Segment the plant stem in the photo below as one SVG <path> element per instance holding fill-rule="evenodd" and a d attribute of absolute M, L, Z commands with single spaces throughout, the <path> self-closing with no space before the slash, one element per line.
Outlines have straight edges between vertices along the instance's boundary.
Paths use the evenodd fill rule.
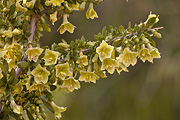
<path fill-rule="evenodd" d="M 30 26 L 31 26 L 30 32 L 31 34 L 29 38 L 28 39 L 31 43 L 33 40 L 36 29 L 37 23 L 41 16 L 48 12 L 52 7 L 53 6 L 50 6 L 48 7 L 44 10 L 43 10 L 39 16 L 33 15 L 32 17 Z M 16 79 L 19 77 L 22 71 L 22 69 L 21 68 L 17 68 L 16 73 Z M 25 61 L 25 57 L 23 56 L 21 60 L 21 61 Z M 27 49 L 28 47 L 28 42 L 27 44 Z"/>

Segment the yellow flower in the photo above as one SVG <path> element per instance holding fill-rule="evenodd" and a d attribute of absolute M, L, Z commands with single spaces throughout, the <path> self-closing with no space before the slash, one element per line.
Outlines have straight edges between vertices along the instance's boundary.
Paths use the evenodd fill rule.
<path fill-rule="evenodd" d="M 119 66 L 117 61 L 113 59 L 109 58 L 105 58 L 104 60 L 103 58 L 102 67 L 101 65 L 101 70 L 105 70 L 105 69 L 111 74 L 113 74 L 115 70 L 115 68 Z"/>
<path fill-rule="evenodd" d="M 16 35 L 20 35 L 22 32 L 23 31 L 16 28 L 13 30 L 13 34 Z"/>
<path fill-rule="evenodd" d="M 16 12 L 21 11 L 21 10 L 25 12 L 27 11 L 27 8 L 20 6 L 22 5 L 18 2 L 16 2 Z"/>
<path fill-rule="evenodd" d="M 6 44 L 4 48 L 6 50 L 7 50 L 5 54 L 5 58 L 7 58 L 7 60 L 12 59 L 16 56 L 19 56 L 21 52 L 21 48 L 22 48 L 20 44 L 16 43 L 13 41 L 12 44 L 8 45 L 10 44 Z"/>
<path fill-rule="evenodd" d="M 35 82 L 38 83 L 43 82 L 44 84 L 47 83 L 48 79 L 48 77 L 50 74 L 51 73 L 47 70 L 45 69 L 47 68 L 43 68 L 40 64 L 36 66 L 36 67 L 31 73 L 34 77 Z"/>
<path fill-rule="evenodd" d="M 147 59 L 149 62 L 152 62 L 152 58 L 150 53 L 149 50 L 150 49 L 145 48 L 145 45 L 143 44 L 141 49 L 138 55 L 138 56 L 144 63 Z"/>
<path fill-rule="evenodd" d="M 71 33 L 73 33 L 75 28 L 75 26 L 70 23 L 67 19 L 68 15 L 66 14 L 64 14 L 63 17 L 63 22 L 59 28 L 57 29 L 60 30 L 60 34 L 62 34 L 67 31 Z"/>
<path fill-rule="evenodd" d="M 48 49 L 46 49 L 45 54 L 46 55 L 42 58 L 45 60 L 45 65 L 53 65 L 57 63 L 57 59 L 59 55 L 59 52 L 52 51 Z"/>
<path fill-rule="evenodd" d="M 113 46 L 109 45 L 103 40 L 99 47 L 96 48 L 96 51 L 99 55 L 100 60 L 103 61 L 104 58 L 110 58 L 114 48 Z"/>
<path fill-rule="evenodd" d="M 65 64 L 60 64 L 56 65 L 55 69 L 56 67 L 56 76 L 64 80 L 66 76 L 68 76 L 72 75 L 70 71 L 70 68 L 68 63 L 63 63 Z"/>
<path fill-rule="evenodd" d="M 79 7 L 79 10 L 82 11 L 85 9 L 86 2 L 82 2 Z"/>
<path fill-rule="evenodd" d="M 62 118 L 61 112 L 62 112 L 66 111 L 66 107 L 60 107 L 55 104 L 54 101 L 51 101 L 49 102 L 52 107 L 54 111 L 54 116 L 56 120 L 60 120 L 61 116 Z"/>
<path fill-rule="evenodd" d="M 124 64 L 119 62 L 119 66 L 117 67 L 116 68 L 116 69 L 120 76 L 120 73 L 122 70 L 126 72 L 129 72 L 127 68 Z"/>
<path fill-rule="evenodd" d="M 52 6 L 61 6 L 61 2 L 62 3 L 65 1 L 63 0 L 50 0 L 49 3 L 52 4 L 54 5 Z"/>
<path fill-rule="evenodd" d="M 130 64 L 133 66 L 137 63 L 137 58 L 136 58 L 138 54 L 137 52 L 133 52 L 128 49 L 130 48 L 125 48 L 122 55 L 121 53 L 117 59 L 118 59 L 120 63 L 121 62 L 125 65 L 126 65 L 127 68 Z"/>
<path fill-rule="evenodd" d="M 98 77 L 94 72 L 90 72 L 86 71 L 88 72 L 84 71 L 80 71 L 80 74 L 79 81 L 91 82 L 96 83 L 96 79 L 97 81 L 99 79 L 99 75 Z"/>
<path fill-rule="evenodd" d="M 81 69 L 83 66 L 87 66 L 88 64 L 88 60 L 86 55 L 83 55 L 83 53 L 81 51 L 79 59 L 75 62 L 80 65 L 79 66 Z"/>
<path fill-rule="evenodd" d="M 31 9 L 33 9 L 36 2 L 36 0 L 31 0 L 30 2 L 26 2 L 26 6 Z"/>
<path fill-rule="evenodd" d="M 43 51 L 43 49 L 38 47 L 34 48 L 28 48 L 28 49 L 25 53 L 28 57 L 29 61 L 33 61 L 32 60 L 35 62 L 37 62 L 37 61 L 39 57 Z"/>
<path fill-rule="evenodd" d="M 5 30 L 3 33 L 3 37 L 8 36 L 6 37 L 12 38 L 13 35 L 11 30 Z"/>
<path fill-rule="evenodd" d="M 100 67 L 97 63 L 98 62 L 94 63 L 94 73 L 100 77 L 101 78 L 106 78 L 107 76 L 106 75 L 106 71 L 102 71 Z"/>
<path fill-rule="evenodd" d="M 13 112 L 17 114 L 22 114 L 23 109 L 22 106 L 16 104 L 14 100 L 11 100 L 10 106 L 12 110 L 13 108 Z"/>
<path fill-rule="evenodd" d="M 57 20 L 57 11 L 56 11 L 52 14 L 50 14 L 50 21 L 52 21 L 52 25 L 54 25 L 54 22 L 58 21 Z"/>
<path fill-rule="evenodd" d="M 68 91 L 73 92 L 76 88 L 76 90 L 80 88 L 80 84 L 78 80 L 76 80 L 72 77 L 70 77 L 66 79 L 63 81 L 62 87 L 61 85 L 62 88 L 66 88 Z"/>
<path fill-rule="evenodd" d="M 86 13 L 86 17 L 87 19 L 92 18 L 90 19 L 98 18 L 98 16 L 96 12 L 94 10 L 93 6 L 93 2 L 90 2 L 89 5 L 89 7 Z"/>
<path fill-rule="evenodd" d="M 4 56 L 7 51 L 8 50 L 1 49 L 0 47 L 0 58 L 3 57 L 4 57 Z"/>
<path fill-rule="evenodd" d="M 159 15 L 154 14 L 153 15 L 151 11 L 150 13 L 147 20 L 145 22 L 146 25 L 149 19 L 150 20 L 152 18 L 156 17 L 156 20 L 154 24 L 158 22 L 159 21 L 159 17 L 158 19 Z"/>
<path fill-rule="evenodd" d="M 154 47 L 149 44 L 147 44 L 147 46 L 150 52 L 152 59 L 155 58 L 161 58 L 160 54 L 157 48 Z M 152 61 L 153 63 L 153 60 Z"/>

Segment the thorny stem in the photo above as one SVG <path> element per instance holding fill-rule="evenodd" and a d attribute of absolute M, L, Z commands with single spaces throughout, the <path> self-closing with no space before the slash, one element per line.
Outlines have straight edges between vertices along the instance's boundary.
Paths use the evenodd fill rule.
<path fill-rule="evenodd" d="M 42 11 L 40 15 L 39 16 L 33 15 L 32 17 L 30 26 L 31 26 L 30 32 L 31 34 L 29 38 L 28 39 L 31 43 L 33 40 L 36 29 L 36 27 L 37 23 L 41 16 L 48 12 L 52 7 L 53 6 L 49 6 L 49 7 Z M 21 68 L 17 68 L 16 73 L 16 79 L 19 77 L 22 71 L 22 69 Z M 21 60 L 21 61 L 25 61 L 25 57 L 23 56 Z M 28 49 L 28 44 L 27 47 Z"/>

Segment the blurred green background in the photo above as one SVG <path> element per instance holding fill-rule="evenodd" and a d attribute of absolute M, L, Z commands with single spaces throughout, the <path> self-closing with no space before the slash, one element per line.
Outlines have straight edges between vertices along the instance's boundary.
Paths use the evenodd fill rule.
<path fill-rule="evenodd" d="M 55 42 L 57 43 L 64 39 L 68 41 L 74 40 L 84 35 L 86 39 L 94 40 L 93 36 L 102 30 L 105 25 L 110 25 L 117 26 L 122 25 L 127 27 L 129 21 L 131 21 L 133 25 L 141 21 L 145 21 L 150 11 L 160 15 L 160 22 L 156 25 L 165 27 L 161 32 L 164 38 L 160 39 L 155 39 L 158 48 L 161 53 L 162 59 L 155 59 L 153 64 L 147 62 L 143 64 L 141 60 L 133 67 L 129 67 L 129 73 L 122 72 L 120 76 L 118 74 L 110 75 L 105 79 L 99 79 L 96 84 L 81 83 L 81 89 L 69 94 L 57 92 L 54 95 L 56 103 L 61 106 L 67 106 L 67 112 L 62 113 L 63 117 L 62 120 L 180 120 L 180 38 L 180 0 L 129 0 L 129 4 L 124 1 L 126 0 L 106 0 L 94 8 L 98 12 L 99 18 L 94 20 L 87 20 L 85 16 L 85 12 L 75 12 L 74 15 L 69 18 L 72 24 L 73 24 L 77 27 L 73 35 L 68 33 L 61 35 L 56 31 L 61 23 L 61 21 L 56 22 L 54 27 L 52 25 L 52 33 L 44 33 L 43 41 L 41 41 L 41 45 L 49 45 Z M 53 114 L 49 114 L 48 120 L 53 120 Z"/>

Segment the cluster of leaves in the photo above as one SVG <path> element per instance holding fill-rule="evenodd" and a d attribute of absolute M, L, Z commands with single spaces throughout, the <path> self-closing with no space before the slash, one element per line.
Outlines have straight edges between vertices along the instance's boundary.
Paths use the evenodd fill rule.
<path fill-rule="evenodd" d="M 98 4 L 101 0 L 2 0 L 0 3 L 0 118 L 5 120 L 12 116 L 16 119 L 45 119 L 46 117 L 44 110 L 45 107 L 54 113 L 56 119 L 61 119 L 61 112 L 65 112 L 66 108 L 57 106 L 53 101 L 52 91 L 59 89 L 60 90 L 69 93 L 80 88 L 80 81 L 97 83 L 95 82 L 100 78 L 106 78 L 106 72 L 112 74 L 116 71 L 120 74 L 121 70 L 127 72 L 130 65 L 134 66 L 137 62 L 137 57 L 145 63 L 146 60 L 153 63 L 153 58 L 160 58 L 160 54 L 152 38 L 154 36 L 161 39 L 161 34 L 159 33 L 157 28 L 153 28 L 153 25 L 159 21 L 158 16 L 151 13 L 146 21 L 136 25 L 132 28 L 130 23 L 126 30 L 123 26 L 115 27 L 109 26 L 110 30 L 108 31 L 105 26 L 100 34 L 94 36 L 95 41 L 88 41 L 83 37 L 80 39 L 73 41 L 69 44 L 64 40 L 57 44 L 53 44 L 51 48 L 45 47 L 40 48 L 38 42 L 41 36 L 43 30 L 50 32 L 50 27 L 45 23 L 45 19 L 51 22 L 54 24 L 58 19 L 63 18 L 63 22 L 59 28 L 60 34 L 62 34 L 67 31 L 73 33 L 75 26 L 70 23 L 67 18 L 76 10 L 81 11 L 85 9 L 86 4 L 88 4 L 88 8 L 86 14 L 87 19 L 93 19 L 98 16 L 93 7 L 94 4 Z"/>

